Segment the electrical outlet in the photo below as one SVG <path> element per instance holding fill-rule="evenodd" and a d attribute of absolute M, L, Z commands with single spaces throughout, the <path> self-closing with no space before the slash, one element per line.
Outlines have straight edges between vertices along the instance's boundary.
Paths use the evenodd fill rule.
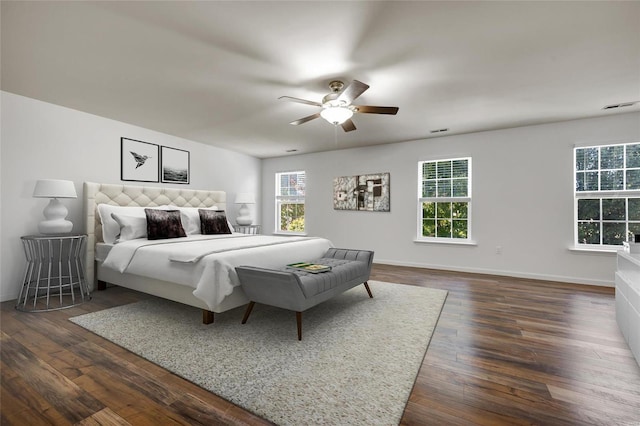
<path fill-rule="evenodd" d="M 499 255 L 502 254 L 502 246 L 496 246 L 495 253 Z"/>

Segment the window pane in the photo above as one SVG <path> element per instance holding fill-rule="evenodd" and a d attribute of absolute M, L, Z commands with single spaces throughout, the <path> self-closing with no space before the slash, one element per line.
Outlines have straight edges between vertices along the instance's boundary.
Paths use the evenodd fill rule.
<path fill-rule="evenodd" d="M 452 218 L 457 219 L 467 219 L 468 217 L 468 203 L 464 202 L 460 202 L 456 203 L 452 203 Z"/>
<path fill-rule="evenodd" d="M 451 203 L 441 202 L 440 203 L 436 203 L 437 218 L 442 219 L 440 218 L 449 219 L 451 218 Z"/>
<path fill-rule="evenodd" d="M 436 223 L 434 219 L 424 219 L 423 222 L 422 236 L 429 237 L 435 237 L 436 235 L 436 227 L 435 223 Z"/>
<path fill-rule="evenodd" d="M 453 220 L 453 224 L 452 237 L 455 238 L 467 238 L 467 220 Z"/>
<path fill-rule="evenodd" d="M 585 191 L 597 191 L 599 190 L 598 179 L 598 172 L 588 172 L 586 173 L 585 174 Z"/>
<path fill-rule="evenodd" d="M 434 162 L 426 162 L 428 163 L 423 163 L 423 179 L 436 179 L 436 163 Z"/>
<path fill-rule="evenodd" d="M 623 190 L 623 170 L 616 170 L 614 171 L 601 171 L 601 186 L 600 190 Z"/>
<path fill-rule="evenodd" d="M 468 195 L 467 188 L 467 179 L 465 178 L 463 179 L 455 179 L 451 182 L 453 182 L 453 196 L 456 197 L 465 197 Z"/>
<path fill-rule="evenodd" d="M 625 235 L 625 222 L 603 222 L 603 245 L 622 245 L 622 242 L 626 240 Z"/>
<path fill-rule="evenodd" d="M 583 172 L 577 172 L 576 175 L 576 191 L 584 191 L 585 189 L 585 173 Z"/>
<path fill-rule="evenodd" d="M 600 199 L 582 199 L 578 201 L 578 220 L 582 221 L 591 220 L 600 220 Z"/>
<path fill-rule="evenodd" d="M 633 221 L 640 221 L 640 198 L 629 198 L 628 201 L 628 220 Z"/>
<path fill-rule="evenodd" d="M 423 213 L 423 218 L 431 218 L 435 219 L 435 204 L 437 203 L 431 202 L 424 202 L 422 207 Z"/>
<path fill-rule="evenodd" d="M 424 181 L 423 184 L 423 192 L 422 196 L 425 197 L 436 197 L 436 181 Z"/>
<path fill-rule="evenodd" d="M 624 145 L 615 145 L 613 146 L 602 147 L 600 155 L 601 156 L 600 165 L 600 169 L 620 169 L 624 167 Z"/>
<path fill-rule="evenodd" d="M 582 148 L 576 150 L 576 170 L 596 170 L 598 165 L 598 148 Z"/>
<path fill-rule="evenodd" d="M 450 197 L 451 195 L 451 180 L 444 180 L 440 179 L 436 182 L 438 182 L 437 196 L 440 197 Z"/>
<path fill-rule="evenodd" d="M 631 241 L 635 241 L 635 236 L 640 236 L 640 223 L 629 223 L 629 236 L 628 240 Z"/>
<path fill-rule="evenodd" d="M 446 220 L 442 219 L 437 221 L 437 237 L 451 237 L 451 229 L 452 221 L 450 220 Z"/>
<path fill-rule="evenodd" d="M 599 222 L 578 222 L 578 242 L 581 244 L 600 244 L 600 229 Z"/>
<path fill-rule="evenodd" d="M 438 179 L 452 178 L 451 177 L 451 175 L 452 161 L 441 161 L 437 162 L 437 175 Z"/>
<path fill-rule="evenodd" d="M 602 220 L 626 220 L 625 203 L 625 199 L 619 198 L 621 199 L 602 199 Z"/>
<path fill-rule="evenodd" d="M 468 177 L 468 160 L 464 159 L 465 160 L 457 160 L 453 161 L 452 169 L 452 177 L 455 178 L 460 178 L 464 177 L 464 178 Z"/>
<path fill-rule="evenodd" d="M 631 145 L 626 145 L 626 168 L 636 168 L 640 167 L 640 144 L 635 144 Z"/>
<path fill-rule="evenodd" d="M 626 173 L 626 187 L 625 189 L 629 190 L 633 190 L 640 189 L 640 170 L 627 170 Z"/>

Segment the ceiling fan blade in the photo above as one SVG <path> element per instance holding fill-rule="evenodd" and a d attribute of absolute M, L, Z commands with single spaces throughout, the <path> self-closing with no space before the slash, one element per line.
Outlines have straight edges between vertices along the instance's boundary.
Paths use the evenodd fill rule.
<path fill-rule="evenodd" d="M 303 124 L 307 122 L 317 118 L 320 117 L 320 112 L 317 113 L 291 122 L 289 123 L 292 125 L 298 125 Z"/>
<path fill-rule="evenodd" d="M 349 119 L 347 120 L 341 124 L 341 126 L 345 132 L 356 130 L 356 126 L 355 125 L 351 119 Z"/>
<path fill-rule="evenodd" d="M 357 80 L 353 80 L 353 82 L 343 90 L 343 92 L 338 96 L 337 100 L 346 102 L 348 105 L 352 102 L 369 88 L 370 86 Z"/>
<path fill-rule="evenodd" d="M 282 96 L 277 99 L 285 99 L 290 101 L 309 105 L 318 106 L 322 106 L 322 104 L 321 103 L 307 100 L 288 96 Z"/>
<path fill-rule="evenodd" d="M 373 106 L 369 106 L 363 105 L 365 106 L 354 106 L 354 107 L 358 113 L 364 113 L 383 114 L 396 115 L 399 109 L 398 107 L 389 107 Z"/>

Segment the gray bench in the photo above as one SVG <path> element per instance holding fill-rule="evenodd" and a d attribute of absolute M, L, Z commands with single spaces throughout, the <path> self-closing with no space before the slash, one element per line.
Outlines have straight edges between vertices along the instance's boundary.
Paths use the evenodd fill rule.
<path fill-rule="evenodd" d="M 360 284 L 364 284 L 369 296 L 373 297 L 367 282 L 369 278 L 374 254 L 373 251 L 330 248 L 322 257 L 308 262 L 332 266 L 331 271 L 313 274 L 284 267 L 278 270 L 247 266 L 235 267 L 242 287 L 250 301 L 241 324 L 245 324 L 256 302 L 295 311 L 297 320 L 298 340 L 302 340 L 302 312 L 343 292 Z"/>

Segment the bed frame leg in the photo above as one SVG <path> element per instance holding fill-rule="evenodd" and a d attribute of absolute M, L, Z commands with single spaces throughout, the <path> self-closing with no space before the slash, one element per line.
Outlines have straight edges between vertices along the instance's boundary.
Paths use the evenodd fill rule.
<path fill-rule="evenodd" d="M 203 315 L 203 324 L 210 324 L 214 323 L 214 312 L 207 310 L 203 309 L 202 311 Z"/>
<path fill-rule="evenodd" d="M 100 291 L 106 290 L 107 286 L 107 283 L 104 281 L 98 280 L 97 283 L 97 290 Z"/>

